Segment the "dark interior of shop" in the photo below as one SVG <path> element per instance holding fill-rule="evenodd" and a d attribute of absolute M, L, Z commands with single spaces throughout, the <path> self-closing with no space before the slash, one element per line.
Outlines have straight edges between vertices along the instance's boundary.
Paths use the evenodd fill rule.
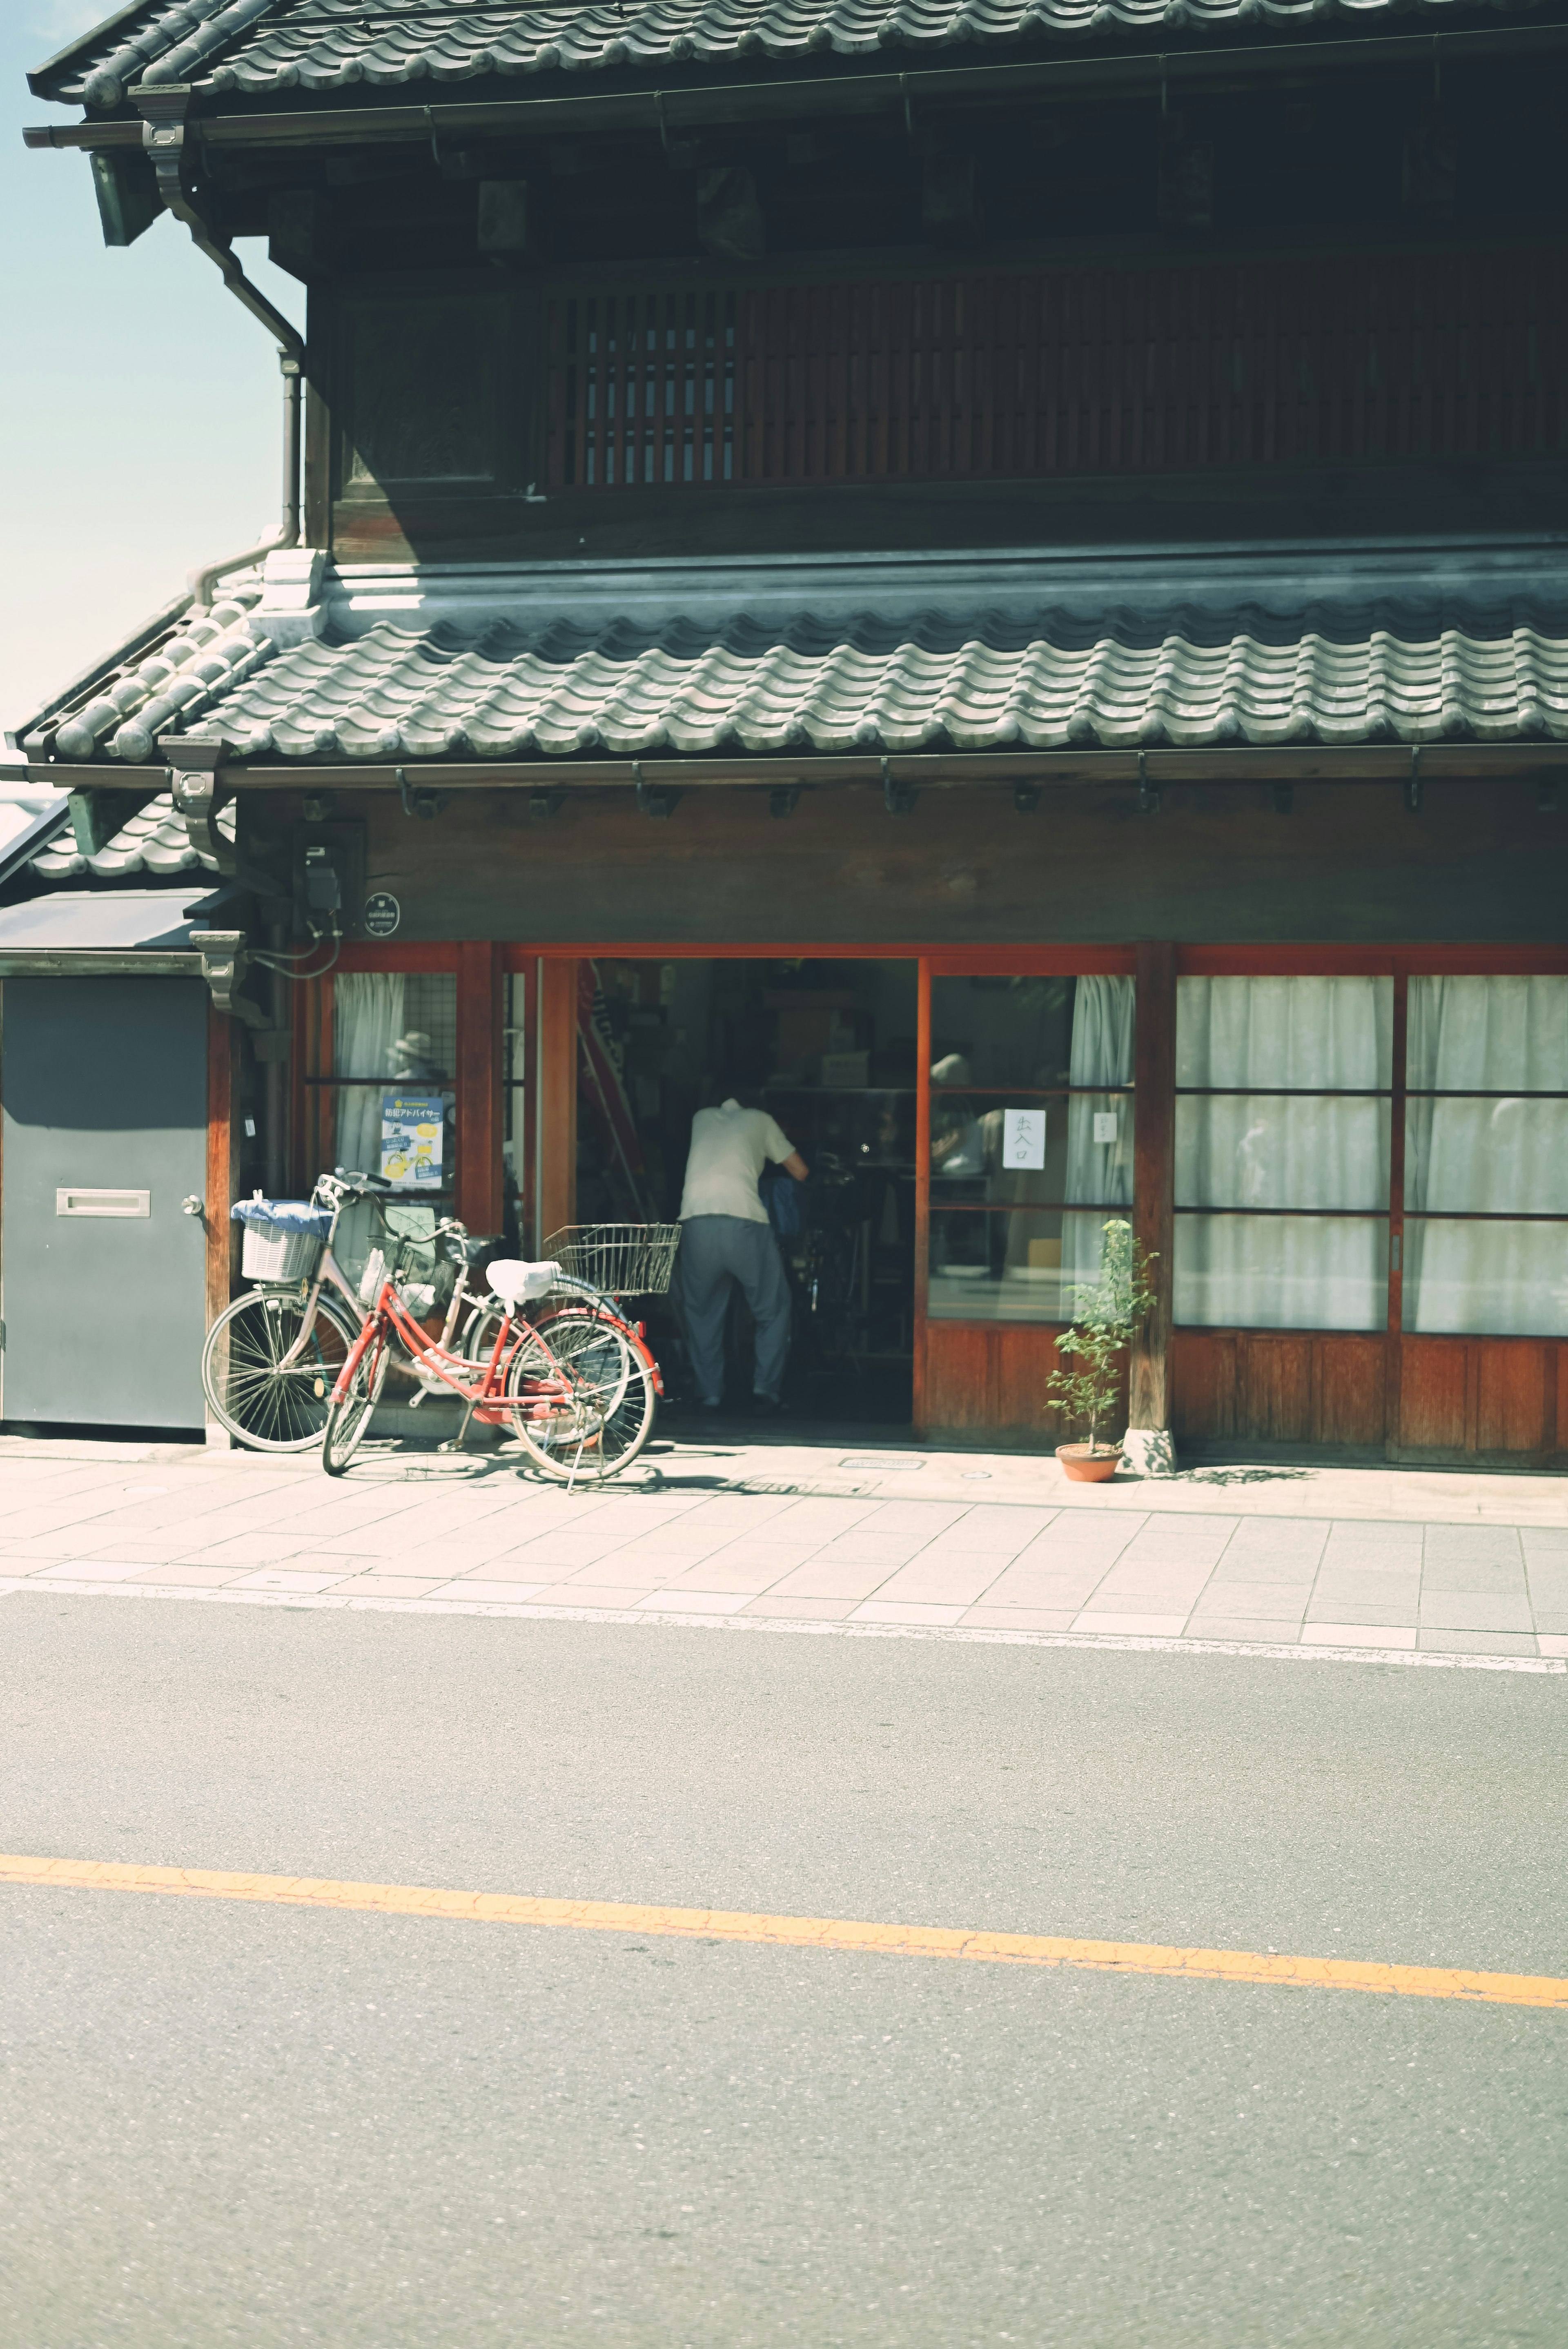
<path fill-rule="evenodd" d="M 767 1110 L 811 1169 L 805 1185 L 764 1178 L 763 1188 L 792 1289 L 792 1342 L 784 1395 L 796 1418 L 895 1425 L 911 1419 L 918 968 L 909 959 L 598 959 L 594 965 L 593 1032 L 578 1052 L 577 1220 L 673 1220 L 678 1217 L 693 1114 L 729 1097 Z M 726 1339 L 726 1393 L 742 1402 L 750 1390 L 751 1319 L 738 1291 L 732 1297 Z M 682 1384 L 680 1336 L 668 1306 L 657 1315 L 657 1348 L 677 1393 Z"/>

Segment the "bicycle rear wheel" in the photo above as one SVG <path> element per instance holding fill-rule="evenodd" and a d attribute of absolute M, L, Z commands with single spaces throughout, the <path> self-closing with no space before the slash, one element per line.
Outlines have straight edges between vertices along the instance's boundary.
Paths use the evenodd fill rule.
<path fill-rule="evenodd" d="M 561 1480 L 603 1480 L 626 1469 L 643 1448 L 652 1429 L 656 1402 L 651 1364 L 616 1319 L 584 1307 L 567 1306 L 541 1318 L 515 1353 L 508 1368 L 507 1394 L 535 1398 L 533 1409 L 514 1413 L 514 1424 L 521 1442 L 547 1474 Z"/>
<path fill-rule="evenodd" d="M 234 1301 L 209 1330 L 202 1355 L 202 1381 L 208 1405 L 218 1422 L 246 1447 L 275 1453 L 303 1451 L 320 1441 L 334 1385 L 353 1344 L 355 1331 L 340 1309 L 324 1296 L 318 1299 L 309 1334 L 295 1361 L 285 1363 L 302 1335 L 306 1309 L 297 1295 L 254 1290 Z"/>
<path fill-rule="evenodd" d="M 322 1435 L 322 1464 L 327 1475 L 339 1475 L 347 1469 L 369 1427 L 387 1376 L 390 1355 L 384 1330 L 378 1327 L 353 1371 L 342 1401 L 329 1404 Z"/>

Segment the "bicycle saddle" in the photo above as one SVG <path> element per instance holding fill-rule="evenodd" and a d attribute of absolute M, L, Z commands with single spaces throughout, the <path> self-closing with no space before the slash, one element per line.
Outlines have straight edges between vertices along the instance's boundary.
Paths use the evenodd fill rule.
<path fill-rule="evenodd" d="M 510 1308 L 542 1299 L 555 1284 L 561 1269 L 556 1261 L 530 1262 L 514 1259 L 502 1259 L 489 1265 L 487 1277 L 491 1289 Z"/>

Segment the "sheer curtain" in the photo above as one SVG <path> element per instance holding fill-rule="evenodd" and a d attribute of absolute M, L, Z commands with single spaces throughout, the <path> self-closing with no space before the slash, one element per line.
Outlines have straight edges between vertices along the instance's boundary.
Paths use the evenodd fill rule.
<path fill-rule="evenodd" d="M 1227 1089 L 1210 1098 L 1178 1097 L 1176 1131 L 1176 1203 L 1179 1208 L 1383 1210 L 1376 1216 L 1185 1215 L 1176 1226 L 1175 1312 L 1178 1322 L 1212 1326 L 1367 1329 L 1384 1326 L 1386 1306 L 1389 1102 L 1335 1096 L 1318 1088 L 1380 1089 L 1391 1082 L 1392 980 L 1385 978 L 1186 978 L 1179 982 L 1177 1086 Z"/>
<path fill-rule="evenodd" d="M 1068 1098 L 1065 1199 L 1095 1202 L 1100 1213 L 1063 1215 L 1063 1310 L 1071 1315 L 1076 1290 L 1098 1281 L 1107 1208 L 1132 1204 L 1134 1102 L 1124 1094 L 1097 1099 L 1075 1093 Z M 1077 978 L 1071 1030 L 1069 1083 L 1074 1088 L 1114 1087 L 1132 1081 L 1136 981 L 1130 977 L 1098 976 Z M 1095 1141 L 1096 1114 L 1115 1114 L 1115 1140 Z"/>
<path fill-rule="evenodd" d="M 1408 988 L 1407 1085 L 1416 1095 L 1425 1090 L 1480 1098 L 1409 1101 L 1407 1127 L 1406 1210 L 1405 1328 L 1414 1331 L 1559 1335 L 1568 1333 L 1568 1224 L 1421 1221 L 1422 1211 L 1505 1217 L 1511 1214 L 1568 1215 L 1568 1100 L 1533 1101 L 1517 1096 L 1568 1088 L 1568 978 L 1558 977 L 1412 977 Z"/>
<path fill-rule="evenodd" d="M 339 974 L 334 983 L 334 1074 L 339 1078 L 391 1079 L 393 1044 L 403 1033 L 405 983 L 401 973 Z M 337 1163 L 352 1171 L 379 1172 L 382 1094 L 373 1084 L 341 1087 L 337 1092 Z"/>

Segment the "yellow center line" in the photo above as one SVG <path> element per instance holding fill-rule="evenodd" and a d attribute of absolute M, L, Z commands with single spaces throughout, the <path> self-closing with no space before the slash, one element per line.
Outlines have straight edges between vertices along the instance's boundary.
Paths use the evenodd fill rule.
<path fill-rule="evenodd" d="M 717 1940 L 788 1947 L 1179 1977 L 1265 1985 L 1354 1991 L 1568 2010 L 1568 1980 L 1460 1969 L 906 1925 L 493 1894 L 429 1888 L 0 1855 L 0 1884 L 152 1893 L 468 1921 Z"/>

